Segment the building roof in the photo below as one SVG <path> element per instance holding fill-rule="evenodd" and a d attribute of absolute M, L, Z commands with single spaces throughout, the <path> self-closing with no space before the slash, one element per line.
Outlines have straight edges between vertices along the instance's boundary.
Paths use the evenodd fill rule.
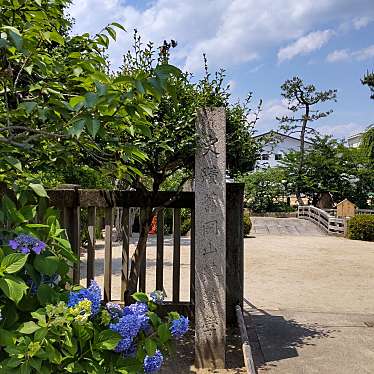
<path fill-rule="evenodd" d="M 301 140 L 297 138 L 286 134 L 283 134 L 273 130 L 269 130 L 271 131 L 265 132 L 265 133 L 254 136 L 254 138 L 258 138 L 263 137 L 267 135 L 279 135 L 279 136 L 288 138 L 293 139 L 299 141 Z M 313 143 L 306 140 L 305 139 L 305 143 L 312 145 Z"/>

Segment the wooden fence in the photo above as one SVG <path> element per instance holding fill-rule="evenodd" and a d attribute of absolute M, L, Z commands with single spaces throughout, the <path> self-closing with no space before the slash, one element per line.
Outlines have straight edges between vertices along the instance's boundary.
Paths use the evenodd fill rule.
<path fill-rule="evenodd" d="M 346 220 L 341 218 L 337 218 L 331 215 L 324 210 L 317 208 L 313 206 L 298 206 L 298 218 L 305 219 L 313 222 L 318 225 L 318 226 L 329 234 L 344 235 L 345 231 L 345 225 Z"/>
<path fill-rule="evenodd" d="M 88 243 L 87 248 L 87 283 L 95 277 L 95 249 L 97 218 L 97 209 L 104 210 L 105 243 L 104 248 L 104 301 L 112 301 L 112 263 L 113 245 L 112 241 L 114 209 L 119 207 L 123 209 L 121 228 L 121 235 L 123 239 L 122 248 L 121 296 L 119 301 L 123 301 L 123 296 L 127 286 L 129 274 L 129 250 L 130 244 L 129 209 L 135 207 L 142 209 L 148 206 L 157 207 L 165 207 L 173 209 L 173 241 L 172 286 L 172 300 L 164 305 L 165 310 L 172 309 L 193 316 L 194 309 L 195 239 L 194 215 L 195 209 L 194 192 L 181 192 L 176 195 L 174 192 L 143 193 L 132 191 L 116 191 L 73 189 L 48 190 L 50 204 L 61 211 L 63 225 L 66 229 L 70 242 L 75 253 L 79 255 L 81 246 L 81 210 L 87 210 Z M 229 183 L 227 187 L 227 220 L 226 224 L 227 268 L 226 274 L 227 282 L 227 292 L 226 299 L 228 324 L 236 324 L 236 318 L 235 305 L 243 306 L 243 283 L 244 279 L 243 250 L 243 198 L 244 188 L 243 184 Z M 182 302 L 180 298 L 181 280 L 181 263 L 180 259 L 181 247 L 181 208 L 189 208 L 191 213 L 190 267 L 189 272 L 190 300 Z M 164 208 L 158 211 L 157 220 L 156 261 L 156 278 L 152 289 L 163 290 L 164 286 Z M 141 265 L 138 288 L 141 292 L 146 290 L 147 281 L 146 259 Z M 73 272 L 74 283 L 79 283 L 81 279 L 80 272 L 80 265 L 75 265 Z"/>

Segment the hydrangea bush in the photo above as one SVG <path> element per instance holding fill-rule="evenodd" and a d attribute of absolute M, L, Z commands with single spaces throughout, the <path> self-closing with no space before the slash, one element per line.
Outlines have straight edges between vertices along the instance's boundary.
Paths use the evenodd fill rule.
<path fill-rule="evenodd" d="M 68 293 L 67 286 L 72 282 L 68 274 L 71 267 L 77 260 L 71 249 L 70 244 L 66 237 L 65 232 L 59 225 L 57 210 L 46 208 L 45 198 L 36 195 L 29 191 L 18 190 L 13 200 L 3 195 L 0 204 L 0 309 L 2 317 L 0 324 L 0 329 L 11 329 L 18 324 L 31 319 L 30 313 L 50 303 L 56 303 L 67 298 Z M 38 221 L 42 223 L 34 223 Z"/>
<path fill-rule="evenodd" d="M 163 303 L 163 292 L 153 291 L 149 297 L 143 293 L 133 294 L 134 304 L 123 306 L 113 303 L 103 304 L 101 289 L 93 280 L 88 288 L 72 286 L 68 271 L 77 260 L 72 251 L 64 230 L 60 228 L 56 212 L 52 209 L 41 209 L 41 203 L 30 204 L 29 200 L 19 195 L 15 202 L 4 196 L 0 208 L 0 223 L 8 222 L 0 230 L 0 373 L 8 374 L 61 373 L 120 373 L 124 374 L 147 373 L 156 373 L 161 369 L 165 356 L 172 350 L 173 340 L 178 339 L 187 332 L 189 325 L 188 318 L 171 311 L 163 320 L 156 312 L 157 306 Z M 41 223 L 36 224 L 37 207 Z"/>
<path fill-rule="evenodd" d="M 135 303 L 123 307 L 115 303 L 101 304 L 101 289 L 93 280 L 90 287 L 71 291 L 66 302 L 62 301 L 55 305 L 49 305 L 31 313 L 32 320 L 21 324 L 16 331 L 7 333 L 1 339 L 6 356 L 1 363 L 1 372 L 8 373 L 106 373 L 156 373 L 161 369 L 165 355 L 171 351 L 173 338 L 179 338 L 187 332 L 189 323 L 188 319 L 174 312 L 170 313 L 163 321 L 155 312 L 157 305 L 143 293 L 134 294 Z"/>

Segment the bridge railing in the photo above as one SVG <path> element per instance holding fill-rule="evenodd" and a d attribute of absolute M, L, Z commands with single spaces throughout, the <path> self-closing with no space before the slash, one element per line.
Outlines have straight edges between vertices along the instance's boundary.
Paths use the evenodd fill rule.
<path fill-rule="evenodd" d="M 324 210 L 317 208 L 313 206 L 298 206 L 298 218 L 302 219 L 306 219 L 313 222 L 318 225 L 318 226 L 329 234 L 344 235 L 346 222 L 345 219 L 335 217 L 328 212 Z"/>
<path fill-rule="evenodd" d="M 374 210 L 370 209 L 356 209 L 355 213 L 356 215 L 367 214 L 373 214 L 374 216 Z M 337 209 L 335 208 L 331 209 L 323 209 L 325 212 L 332 216 L 336 217 L 337 211 Z"/>

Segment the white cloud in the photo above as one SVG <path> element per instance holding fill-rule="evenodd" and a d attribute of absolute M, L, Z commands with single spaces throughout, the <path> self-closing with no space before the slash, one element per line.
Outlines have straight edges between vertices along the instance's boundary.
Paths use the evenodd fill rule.
<path fill-rule="evenodd" d="M 342 61 L 350 59 L 350 53 L 348 49 L 343 49 L 339 50 L 336 50 L 328 54 L 327 59 L 328 62 L 335 62 Z"/>
<path fill-rule="evenodd" d="M 349 49 L 336 50 L 328 54 L 327 58 L 327 61 L 332 63 L 335 62 L 354 60 L 361 61 L 370 59 L 374 58 L 374 44 L 359 50 L 353 51 L 347 50 Z"/>
<path fill-rule="evenodd" d="M 318 131 L 322 133 L 323 134 L 331 135 L 335 138 L 339 139 L 346 138 L 346 137 L 360 132 L 364 130 L 367 126 L 368 125 L 364 125 L 353 122 L 348 122 L 350 123 L 345 123 L 326 125 L 327 124 L 321 125 L 316 127 Z"/>
<path fill-rule="evenodd" d="M 358 17 L 353 20 L 353 25 L 356 30 L 358 30 L 362 28 L 365 28 L 373 19 L 369 17 L 365 16 L 361 17 Z"/>
<path fill-rule="evenodd" d="M 206 52 L 213 69 L 219 66 L 228 67 L 260 59 L 265 52 L 308 34 L 312 30 L 318 28 L 321 22 L 340 21 L 357 18 L 356 25 L 364 25 L 363 17 L 374 17 L 374 10 L 371 0 L 327 0 L 321 1 L 307 0 L 153 0 L 146 3 L 139 1 L 139 7 L 131 5 L 125 0 L 74 0 L 69 12 L 76 20 L 73 32 L 98 32 L 107 24 L 113 21 L 121 22 L 129 30 L 128 34 L 121 34 L 110 50 L 111 59 L 115 67 L 121 65 L 123 53 L 132 45 L 131 30 L 137 28 L 146 41 L 151 40 L 158 44 L 165 40 L 174 39 L 178 41 L 178 46 L 173 53 L 175 63 L 193 72 L 202 70 L 202 53 Z M 319 36 L 323 39 L 317 42 L 318 34 L 314 36 L 312 50 L 318 48 L 319 43 L 325 43 L 325 39 L 331 37 L 329 29 Z M 310 47 L 299 45 L 300 53 L 307 53 Z"/>
<path fill-rule="evenodd" d="M 329 41 L 334 34 L 333 30 L 325 30 L 323 31 L 318 31 L 312 32 L 300 38 L 294 42 L 283 48 L 278 51 L 278 61 L 282 62 L 286 60 L 290 60 L 299 55 L 305 55 L 319 49 Z"/>

